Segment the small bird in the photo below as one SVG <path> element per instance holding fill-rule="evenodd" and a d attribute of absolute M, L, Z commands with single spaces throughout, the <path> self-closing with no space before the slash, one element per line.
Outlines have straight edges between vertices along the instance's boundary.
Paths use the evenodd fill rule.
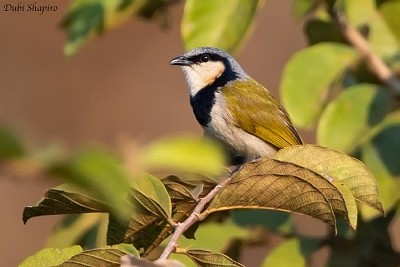
<path fill-rule="evenodd" d="M 302 144 L 301 138 L 292 123 L 287 112 L 271 94 L 268 90 L 249 76 L 231 55 L 221 50 L 211 47 L 199 47 L 171 60 L 170 64 L 181 66 L 189 88 L 190 101 L 195 117 L 204 130 L 206 135 L 217 139 L 233 154 L 243 158 L 247 161 L 262 157 L 270 157 L 283 147 Z"/>

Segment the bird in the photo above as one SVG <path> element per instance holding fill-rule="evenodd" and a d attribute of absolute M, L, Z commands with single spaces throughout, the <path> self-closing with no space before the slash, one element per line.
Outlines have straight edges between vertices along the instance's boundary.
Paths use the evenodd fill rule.
<path fill-rule="evenodd" d="M 242 163 L 264 157 L 271 157 L 279 150 L 285 147 L 304 144 L 284 107 L 271 95 L 270 91 L 248 75 L 234 58 L 223 50 L 213 47 L 198 47 L 180 56 L 174 58 L 170 61 L 171 65 L 180 66 L 183 71 L 189 91 L 191 106 L 196 119 L 204 130 L 205 135 L 218 141 L 233 155 L 239 158 Z"/>

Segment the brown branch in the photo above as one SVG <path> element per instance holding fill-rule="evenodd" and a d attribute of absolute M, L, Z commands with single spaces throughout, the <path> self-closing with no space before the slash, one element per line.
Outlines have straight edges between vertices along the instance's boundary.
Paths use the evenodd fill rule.
<path fill-rule="evenodd" d="M 351 45 L 353 45 L 364 58 L 367 64 L 373 73 L 383 82 L 391 89 L 396 96 L 400 96 L 400 81 L 395 75 L 392 71 L 383 61 L 371 48 L 366 39 L 361 35 L 359 31 L 353 27 L 348 24 L 342 13 L 338 11 L 333 12 L 333 16 L 340 28 L 343 35 Z"/>
<path fill-rule="evenodd" d="M 218 184 L 205 196 L 200 200 L 193 211 L 187 219 L 183 223 L 178 223 L 172 236 L 169 242 L 165 248 L 159 259 L 167 259 L 170 254 L 176 250 L 179 237 L 191 226 L 195 223 L 200 220 L 200 214 L 204 208 L 216 195 L 227 183 L 229 183 L 232 177 L 232 173 L 230 176 L 223 180 Z"/>

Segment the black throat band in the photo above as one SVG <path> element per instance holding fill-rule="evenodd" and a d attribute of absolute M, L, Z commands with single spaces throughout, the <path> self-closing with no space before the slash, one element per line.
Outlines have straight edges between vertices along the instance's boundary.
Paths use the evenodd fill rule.
<path fill-rule="evenodd" d="M 197 92 L 196 95 L 190 97 L 190 103 L 192 107 L 195 116 L 197 120 L 201 125 L 205 127 L 210 123 L 211 119 L 211 112 L 212 108 L 215 103 L 215 93 L 219 90 L 229 82 L 234 80 L 238 78 L 236 74 L 232 72 L 225 71 L 221 76 L 216 79 L 213 83 L 208 85 L 202 89 Z"/>

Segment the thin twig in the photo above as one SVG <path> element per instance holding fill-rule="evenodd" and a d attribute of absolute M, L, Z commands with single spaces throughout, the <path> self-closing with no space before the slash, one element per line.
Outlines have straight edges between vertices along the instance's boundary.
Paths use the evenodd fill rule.
<path fill-rule="evenodd" d="M 223 180 L 218 184 L 205 196 L 200 200 L 193 211 L 187 219 L 183 223 L 178 223 L 172 236 L 169 242 L 165 248 L 159 259 L 167 259 L 170 254 L 176 250 L 179 237 L 191 226 L 195 223 L 200 220 L 200 214 L 204 208 L 215 196 L 227 183 L 229 183 L 232 177 L 232 173 L 230 176 Z"/>
<path fill-rule="evenodd" d="M 365 59 L 366 62 L 374 74 L 391 89 L 396 96 L 400 96 L 400 81 L 395 75 L 392 71 L 383 61 L 371 48 L 366 39 L 361 35 L 359 31 L 353 27 L 349 25 L 343 15 L 340 11 L 335 11 L 337 12 L 333 12 L 333 16 L 340 28 L 343 35 L 349 43 L 353 45 Z"/>

